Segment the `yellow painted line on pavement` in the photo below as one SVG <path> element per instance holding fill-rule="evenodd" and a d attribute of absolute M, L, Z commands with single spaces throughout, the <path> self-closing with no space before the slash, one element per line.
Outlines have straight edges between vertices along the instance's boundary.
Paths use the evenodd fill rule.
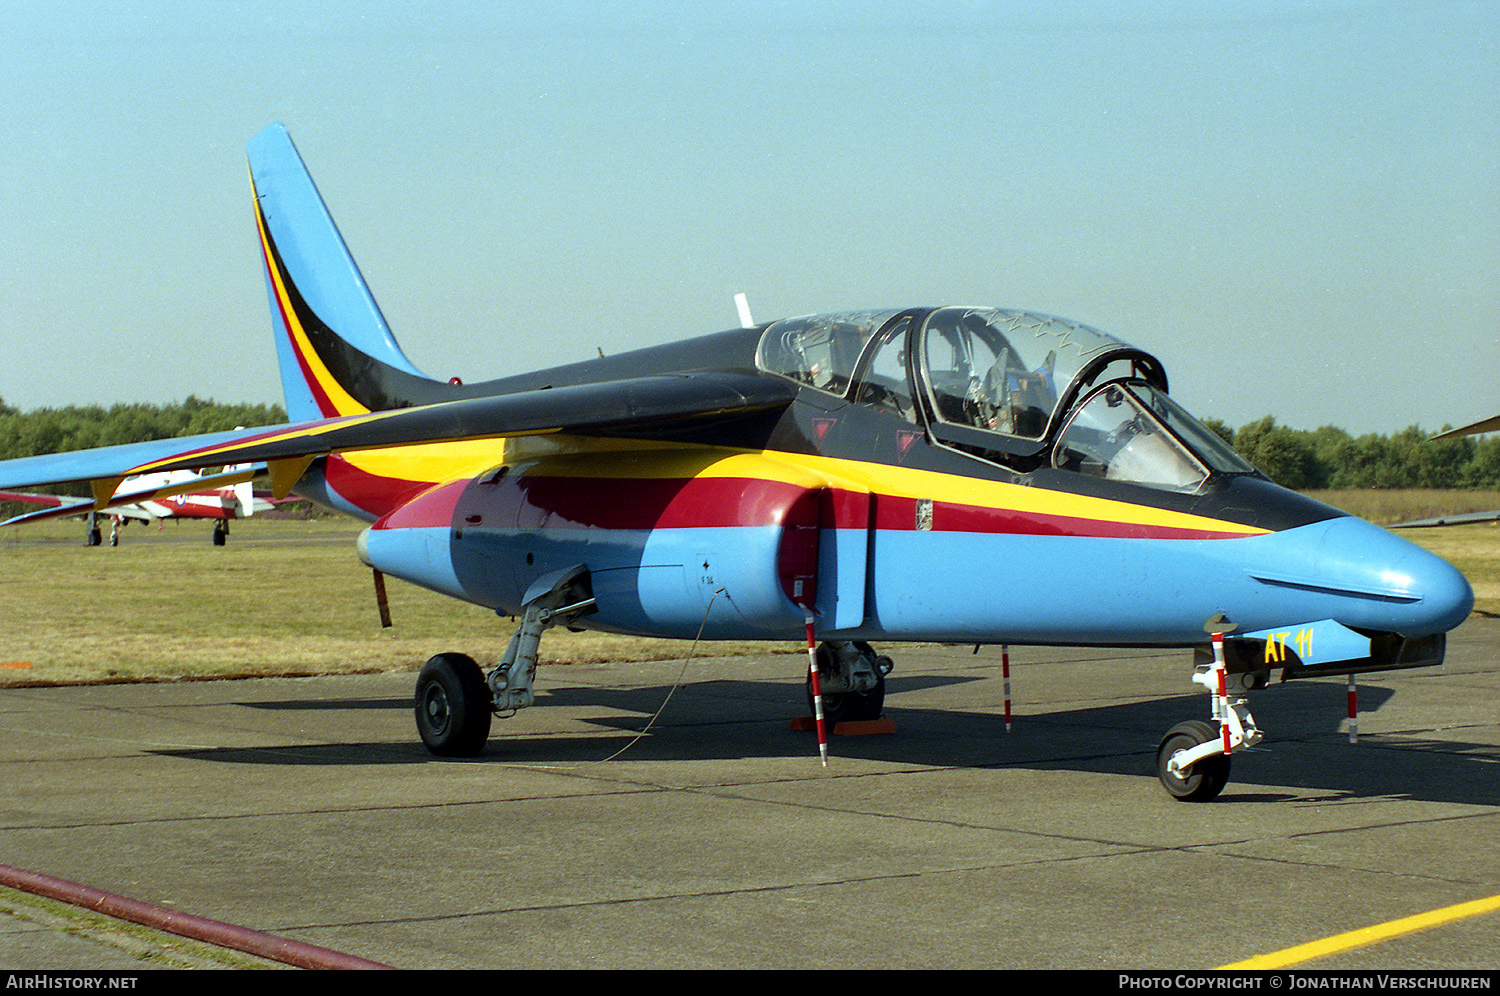
<path fill-rule="evenodd" d="M 1260 970 L 1286 968 L 1319 958 L 1360 947 L 1371 945 L 1466 918 L 1500 911 L 1500 894 L 1491 897 L 1458 904 L 1338 935 L 1221 966 L 1224 970 Z"/>

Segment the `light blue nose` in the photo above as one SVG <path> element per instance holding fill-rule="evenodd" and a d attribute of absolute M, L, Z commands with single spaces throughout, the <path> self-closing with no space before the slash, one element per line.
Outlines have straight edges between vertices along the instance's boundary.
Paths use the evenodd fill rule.
<path fill-rule="evenodd" d="M 1292 557 L 1279 564 L 1268 564 L 1254 574 L 1261 583 L 1326 594 L 1334 599 L 1329 616 L 1350 627 L 1393 632 L 1414 638 L 1448 631 L 1463 623 L 1473 608 L 1474 595 L 1467 579 L 1451 564 L 1390 531 L 1352 517 L 1341 517 L 1282 534 L 1301 533 L 1303 542 L 1316 538 L 1316 543 L 1302 548 L 1306 559 Z"/>

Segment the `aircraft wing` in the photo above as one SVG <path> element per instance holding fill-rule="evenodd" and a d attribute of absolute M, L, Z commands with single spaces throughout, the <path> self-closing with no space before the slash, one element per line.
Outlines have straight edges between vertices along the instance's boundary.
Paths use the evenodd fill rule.
<path fill-rule="evenodd" d="M 61 506 L 18 515 L 0 522 L 0 527 L 29 523 L 73 516 L 81 517 L 98 510 L 91 499 L 70 499 L 69 504 Z M 145 521 L 156 521 L 158 517 L 150 514 L 139 506 L 122 506 L 110 504 L 106 506 L 110 514 Z"/>
<path fill-rule="evenodd" d="M 1466 426 L 1446 431 L 1431 437 L 1432 440 L 1440 440 L 1468 435 L 1500 431 L 1500 416 L 1495 416 Z"/>
<path fill-rule="evenodd" d="M 79 499 L 64 496 L 26 492 L 0 491 L 0 501 L 14 502 L 26 504 L 44 505 L 53 507 L 73 503 Z"/>
<path fill-rule="evenodd" d="M 30 487 L 67 482 L 90 482 L 96 509 L 144 498 L 114 493 L 123 479 L 138 474 L 237 463 L 268 464 L 276 498 L 284 497 L 312 459 L 332 453 L 565 431 L 649 436 L 655 429 L 686 420 L 785 407 L 795 395 L 795 385 L 777 378 L 725 372 L 702 372 L 642 377 L 521 392 L 283 425 L 237 430 L 0 461 L 0 488 Z M 188 490 L 202 489 L 206 480 L 197 480 Z"/>
<path fill-rule="evenodd" d="M 1392 524 L 1389 529 L 1434 527 L 1488 521 L 1500 519 L 1500 510 L 1456 514 L 1409 521 Z"/>

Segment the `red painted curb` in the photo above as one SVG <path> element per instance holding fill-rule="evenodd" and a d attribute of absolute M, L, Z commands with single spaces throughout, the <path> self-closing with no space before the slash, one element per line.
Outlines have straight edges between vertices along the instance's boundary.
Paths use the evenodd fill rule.
<path fill-rule="evenodd" d="M 20 891 L 38 895 L 181 936 L 302 968 L 330 970 L 384 970 L 390 966 L 308 944 L 126 898 L 76 883 L 0 864 L 0 883 Z"/>

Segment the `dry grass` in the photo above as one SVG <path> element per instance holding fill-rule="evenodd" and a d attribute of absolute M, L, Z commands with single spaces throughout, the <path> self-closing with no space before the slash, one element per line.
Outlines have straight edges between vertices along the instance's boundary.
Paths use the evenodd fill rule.
<path fill-rule="evenodd" d="M 463 650 L 485 664 L 499 660 L 512 627 L 489 612 L 391 579 L 388 585 L 394 628 L 380 629 L 370 573 L 355 557 L 354 540 L 361 526 L 347 519 L 304 522 L 255 520 L 236 524 L 227 547 L 212 547 L 205 522 L 126 528 L 119 548 L 87 548 L 82 543 L 82 526 L 75 522 L 38 524 L 0 532 L 0 686 L 14 685 L 415 670 L 438 650 Z M 1500 530 L 1494 523 L 1407 531 L 1406 537 L 1453 562 L 1474 584 L 1479 611 L 1500 615 Z M 1377 492 L 1319 493 L 1318 498 L 1376 521 L 1389 522 L 1457 512 L 1500 508 L 1500 492 Z M 688 655 L 690 643 L 549 630 L 541 645 L 544 664 L 678 659 Z M 744 652 L 796 652 L 799 647 L 785 643 L 714 644 L 698 647 L 698 655 Z"/>
<path fill-rule="evenodd" d="M 226 547 L 211 547 L 208 523 L 186 523 L 126 528 L 118 548 L 84 547 L 79 523 L 40 524 L 0 534 L 0 686 L 105 681 L 178 680 L 202 678 L 417 670 L 434 652 L 451 649 L 469 653 L 483 664 L 499 660 L 513 627 L 489 611 L 388 578 L 387 586 L 394 627 L 380 628 L 371 572 L 358 561 L 353 546 L 360 524 L 341 520 L 303 522 L 257 520 L 236 524 Z M 687 656 L 691 643 L 555 630 L 549 630 L 540 646 L 544 664 L 676 659 Z M 699 646 L 698 655 L 796 650 L 784 644 L 712 644 Z"/>
<path fill-rule="evenodd" d="M 1401 489 L 1344 489 L 1307 492 L 1308 496 L 1377 524 L 1388 526 L 1396 523 L 1462 513 L 1500 510 L 1500 491 L 1487 490 Z"/>

